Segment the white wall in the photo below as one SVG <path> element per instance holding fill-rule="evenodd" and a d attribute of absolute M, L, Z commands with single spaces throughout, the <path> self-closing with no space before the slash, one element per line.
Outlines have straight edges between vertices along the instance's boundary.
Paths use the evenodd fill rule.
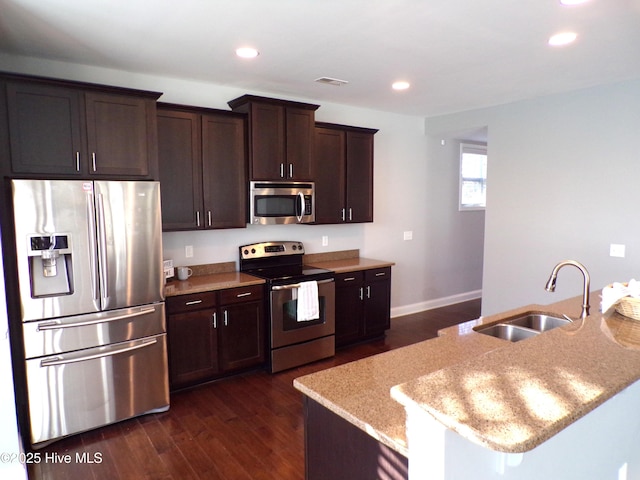
<path fill-rule="evenodd" d="M 470 292 L 476 295 L 481 287 L 481 277 L 477 272 L 477 265 L 472 266 L 474 273 L 469 274 L 459 242 L 465 236 L 456 221 L 452 223 L 449 217 L 459 215 L 451 202 L 457 201 L 457 159 L 428 155 L 429 144 L 424 134 L 424 118 L 401 115 L 323 102 L 316 114 L 316 120 L 380 129 L 375 138 L 374 189 L 375 193 L 374 216 L 375 222 L 370 224 L 322 226 L 296 225 L 274 226 L 250 226 L 245 229 L 191 232 L 173 232 L 163 234 L 165 258 L 173 258 L 175 265 L 208 263 L 237 260 L 237 247 L 247 243 L 269 240 L 303 240 L 308 253 L 359 248 L 362 256 L 396 262 L 392 275 L 392 305 L 394 314 L 405 313 L 463 298 Z M 0 55 L 1 70 L 164 92 L 160 101 L 215 108 L 228 109 L 227 101 L 247 93 L 271 96 L 268 92 L 252 92 L 206 83 L 189 81 L 169 77 L 151 76 L 66 63 Z M 194 258 L 184 258 L 185 245 L 194 246 Z M 413 241 L 403 241 L 403 231 L 413 231 Z M 328 247 L 321 247 L 321 238 L 324 234 L 330 238 Z M 314 99 L 292 98 L 288 99 L 314 103 Z"/>
<path fill-rule="evenodd" d="M 576 268 L 569 267 L 559 273 L 557 293 L 544 292 L 544 285 L 554 265 L 563 259 L 574 259 L 583 263 L 591 273 L 593 290 L 612 282 L 640 278 L 640 225 L 637 220 L 640 191 L 638 180 L 640 117 L 640 81 L 636 80 L 485 109 L 426 119 L 426 131 L 431 135 L 477 125 L 487 125 L 489 134 L 488 197 L 487 201 L 483 288 L 483 314 L 490 314 L 528 303 L 551 303 L 581 293 L 582 277 Z M 626 258 L 609 257 L 610 243 L 626 244 Z M 591 298 L 593 310 L 599 306 L 599 298 Z M 580 312 L 565 312 L 574 316 Z"/>

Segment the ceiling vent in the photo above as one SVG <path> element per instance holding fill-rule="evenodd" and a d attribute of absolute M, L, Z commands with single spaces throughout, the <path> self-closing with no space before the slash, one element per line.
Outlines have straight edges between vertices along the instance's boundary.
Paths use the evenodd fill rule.
<path fill-rule="evenodd" d="M 329 77 L 320 77 L 315 80 L 315 82 L 336 86 L 340 86 L 350 83 L 347 81 Z"/>

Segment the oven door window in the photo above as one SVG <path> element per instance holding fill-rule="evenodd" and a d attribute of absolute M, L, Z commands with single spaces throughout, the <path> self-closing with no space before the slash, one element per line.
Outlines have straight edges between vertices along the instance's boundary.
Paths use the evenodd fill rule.
<path fill-rule="evenodd" d="M 282 306 L 283 330 L 288 331 L 325 323 L 325 296 L 319 296 L 319 318 L 317 319 L 305 321 L 297 321 L 297 299 L 292 299 L 283 303 Z"/>

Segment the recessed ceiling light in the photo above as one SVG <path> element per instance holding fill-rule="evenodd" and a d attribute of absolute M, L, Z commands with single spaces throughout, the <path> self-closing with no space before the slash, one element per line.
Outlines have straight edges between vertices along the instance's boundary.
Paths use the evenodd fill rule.
<path fill-rule="evenodd" d="M 405 81 L 397 81 L 392 84 L 392 88 L 395 90 L 405 90 L 409 88 L 410 87 L 410 83 Z"/>
<path fill-rule="evenodd" d="M 563 5 L 567 6 L 578 5 L 584 3 L 585 3 L 590 0 L 560 0 L 560 4 Z"/>
<path fill-rule="evenodd" d="M 549 46 L 561 46 L 569 44 L 575 41 L 577 37 L 577 34 L 573 32 L 562 32 L 551 36 L 548 42 Z"/>
<path fill-rule="evenodd" d="M 255 48 L 249 47 L 242 47 L 235 50 L 237 56 L 243 58 L 253 58 L 258 57 L 259 53 Z"/>

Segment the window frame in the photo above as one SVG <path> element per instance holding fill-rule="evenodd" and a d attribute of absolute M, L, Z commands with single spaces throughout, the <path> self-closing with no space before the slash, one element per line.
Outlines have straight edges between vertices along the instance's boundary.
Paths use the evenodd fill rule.
<path fill-rule="evenodd" d="M 459 211 L 482 211 L 486 209 L 487 167 L 485 168 L 484 177 L 474 178 L 476 177 L 463 177 L 463 157 L 465 153 L 473 153 L 487 156 L 487 161 L 488 163 L 487 144 L 477 143 L 461 142 L 459 148 L 459 188 L 458 207 Z M 481 183 L 485 191 L 485 201 L 484 205 L 478 204 L 463 204 L 462 199 L 463 182 L 469 180 Z"/>

